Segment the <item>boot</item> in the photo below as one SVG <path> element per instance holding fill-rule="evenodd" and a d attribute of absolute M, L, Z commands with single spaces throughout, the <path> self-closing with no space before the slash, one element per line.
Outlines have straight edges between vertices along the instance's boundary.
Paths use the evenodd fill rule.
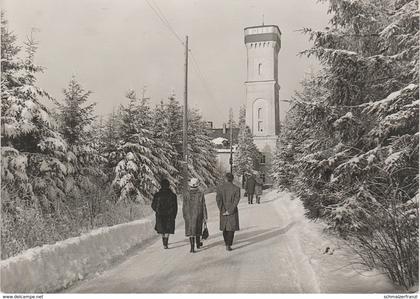
<path fill-rule="evenodd" d="M 166 237 L 164 239 L 164 249 L 168 249 L 168 239 L 170 238 Z"/>
<path fill-rule="evenodd" d="M 201 246 L 203 246 L 203 244 L 200 240 L 200 236 L 196 236 L 196 239 L 197 249 L 200 249 Z"/>
<path fill-rule="evenodd" d="M 165 246 L 166 242 L 165 239 L 166 239 L 163 235 L 162 238 L 162 243 L 164 248 L 166 249 Z"/>
<path fill-rule="evenodd" d="M 191 237 L 189 238 L 191 247 L 190 252 L 190 253 L 194 253 L 195 251 L 194 247 L 195 245 L 195 241 L 194 237 Z"/>

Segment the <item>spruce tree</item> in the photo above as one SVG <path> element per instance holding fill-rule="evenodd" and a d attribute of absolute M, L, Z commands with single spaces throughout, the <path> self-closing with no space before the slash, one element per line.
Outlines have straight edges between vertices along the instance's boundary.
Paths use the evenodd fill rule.
<path fill-rule="evenodd" d="M 257 170 L 258 166 L 258 162 L 260 154 L 253 140 L 252 134 L 249 128 L 246 124 L 246 111 L 245 107 L 241 107 L 240 111 L 239 120 L 239 124 L 238 145 L 234 154 L 233 161 L 233 170 L 236 176 L 240 177 L 244 175 L 251 175 Z"/>
<path fill-rule="evenodd" d="M 2 11 L 1 30 L 2 47 L 1 58 L 1 71 L 2 107 L 1 124 L 2 164 L 2 184 L 7 187 L 1 191 L 16 195 L 16 198 L 28 205 L 36 206 L 40 212 L 51 213 L 58 213 L 61 209 L 64 198 L 65 191 L 63 186 L 67 172 L 71 167 L 72 162 L 67 159 L 67 145 L 59 133 L 49 110 L 41 103 L 41 99 L 52 100 L 47 92 L 36 85 L 36 73 L 41 72 L 42 68 L 34 63 L 37 46 L 36 42 L 31 37 L 26 41 L 24 49 L 26 54 L 23 58 L 19 56 L 20 48 L 15 45 L 16 38 L 8 29 L 4 14 Z"/>
<path fill-rule="evenodd" d="M 95 118 L 93 114 L 95 103 L 91 104 L 87 104 L 87 101 L 92 91 L 85 91 L 81 85 L 76 80 L 73 76 L 66 89 L 63 89 L 64 97 L 64 103 L 58 103 L 59 111 L 60 109 L 61 127 L 62 133 L 68 144 L 71 146 L 78 144 L 85 143 L 92 137 L 89 131 Z"/>
<path fill-rule="evenodd" d="M 152 129 L 153 133 L 153 138 L 157 144 L 158 148 L 154 150 L 159 151 L 158 155 L 165 158 L 160 162 L 168 165 L 161 165 L 169 169 L 169 177 L 174 179 L 170 182 L 172 183 L 172 187 L 176 190 L 179 180 L 178 159 L 179 155 L 176 150 L 172 145 L 170 141 L 170 136 L 172 131 L 169 125 L 169 118 L 166 114 L 166 109 L 165 105 L 162 100 L 159 105 L 156 106 L 153 112 L 153 125 Z"/>
<path fill-rule="evenodd" d="M 114 175 L 114 169 L 121 158 L 121 154 L 118 150 L 121 141 L 120 134 L 121 111 L 117 110 L 112 112 L 107 118 L 104 122 L 98 142 L 100 145 L 98 149 L 99 154 L 105 159 L 103 166 L 104 168 L 104 173 L 106 174 L 108 183 L 113 181 Z"/>
<path fill-rule="evenodd" d="M 122 158 L 118 163 L 115 169 L 115 176 L 113 181 L 113 185 L 119 197 L 119 200 L 126 201 L 130 201 L 147 203 L 151 200 L 153 193 L 157 191 L 159 187 L 159 180 L 164 177 L 173 182 L 176 182 L 172 175 L 177 171 L 172 166 L 170 162 L 170 154 L 165 152 L 160 146 L 163 144 L 153 138 L 153 132 L 150 130 L 153 126 L 151 111 L 146 99 L 139 99 L 134 91 L 127 92 L 128 106 L 121 106 L 121 122 L 120 126 L 121 140 L 118 150 Z"/>
<path fill-rule="evenodd" d="M 310 217 L 325 219 L 330 227 L 353 242 L 366 265 L 383 268 L 393 280 L 409 288 L 418 278 L 418 271 L 414 265 L 418 265 L 418 232 L 418 191 L 418 39 L 419 33 L 417 0 L 367 1 L 330 0 L 330 10 L 332 14 L 331 27 L 321 31 L 304 30 L 314 42 L 314 46 L 303 54 L 316 56 L 324 67 L 320 73 L 305 81 L 303 89 L 293 100 L 290 114 L 295 119 L 284 129 L 289 130 L 282 150 L 289 145 L 297 149 L 291 158 L 284 153 L 277 154 L 278 175 L 279 182 L 292 187 L 302 199 Z M 291 173 L 289 181 L 281 181 L 282 174 L 278 168 L 295 160 L 299 170 Z M 393 256 L 394 250 L 402 255 Z"/>
<path fill-rule="evenodd" d="M 216 185 L 217 181 L 221 174 L 219 172 L 216 166 L 216 153 L 211 142 L 211 140 L 206 129 L 205 123 L 198 111 L 194 110 L 189 111 L 188 124 L 188 137 L 189 159 L 189 165 L 190 175 L 197 178 L 207 187 Z"/>

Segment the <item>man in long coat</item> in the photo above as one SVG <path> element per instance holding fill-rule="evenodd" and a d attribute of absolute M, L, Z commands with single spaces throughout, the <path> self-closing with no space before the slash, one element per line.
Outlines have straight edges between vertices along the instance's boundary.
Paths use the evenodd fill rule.
<path fill-rule="evenodd" d="M 223 235 L 226 247 L 226 250 L 231 251 L 235 231 L 239 230 L 239 219 L 238 210 L 237 206 L 240 200 L 240 188 L 233 184 L 233 175 L 230 173 L 226 173 L 226 182 L 221 185 L 217 188 L 217 192 L 216 199 L 220 214 L 220 230 L 223 231 Z"/>
<path fill-rule="evenodd" d="M 255 193 L 256 179 L 255 181 L 254 175 L 251 175 L 248 179 L 246 183 L 246 190 L 248 197 L 248 204 L 253 204 L 253 197 Z"/>

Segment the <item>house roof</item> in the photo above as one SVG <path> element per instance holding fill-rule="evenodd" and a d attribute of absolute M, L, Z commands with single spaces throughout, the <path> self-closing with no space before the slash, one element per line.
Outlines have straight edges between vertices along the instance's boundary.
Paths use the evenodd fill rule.
<path fill-rule="evenodd" d="M 230 139 L 230 128 L 226 128 L 225 133 L 223 128 L 209 128 L 208 130 L 208 134 L 211 139 L 213 140 L 219 138 L 223 138 L 229 141 Z M 238 142 L 238 140 L 239 128 L 233 128 L 232 130 L 233 144 L 237 144 Z"/>

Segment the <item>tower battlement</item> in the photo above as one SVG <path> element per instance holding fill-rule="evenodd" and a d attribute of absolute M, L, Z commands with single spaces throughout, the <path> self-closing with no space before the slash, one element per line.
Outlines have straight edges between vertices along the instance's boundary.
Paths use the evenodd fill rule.
<path fill-rule="evenodd" d="M 276 48 L 277 52 L 281 49 L 281 31 L 277 25 L 262 25 L 260 26 L 245 27 L 244 32 L 244 41 L 247 47 L 254 47 L 261 46 L 265 47 L 267 46 L 271 46 Z"/>

